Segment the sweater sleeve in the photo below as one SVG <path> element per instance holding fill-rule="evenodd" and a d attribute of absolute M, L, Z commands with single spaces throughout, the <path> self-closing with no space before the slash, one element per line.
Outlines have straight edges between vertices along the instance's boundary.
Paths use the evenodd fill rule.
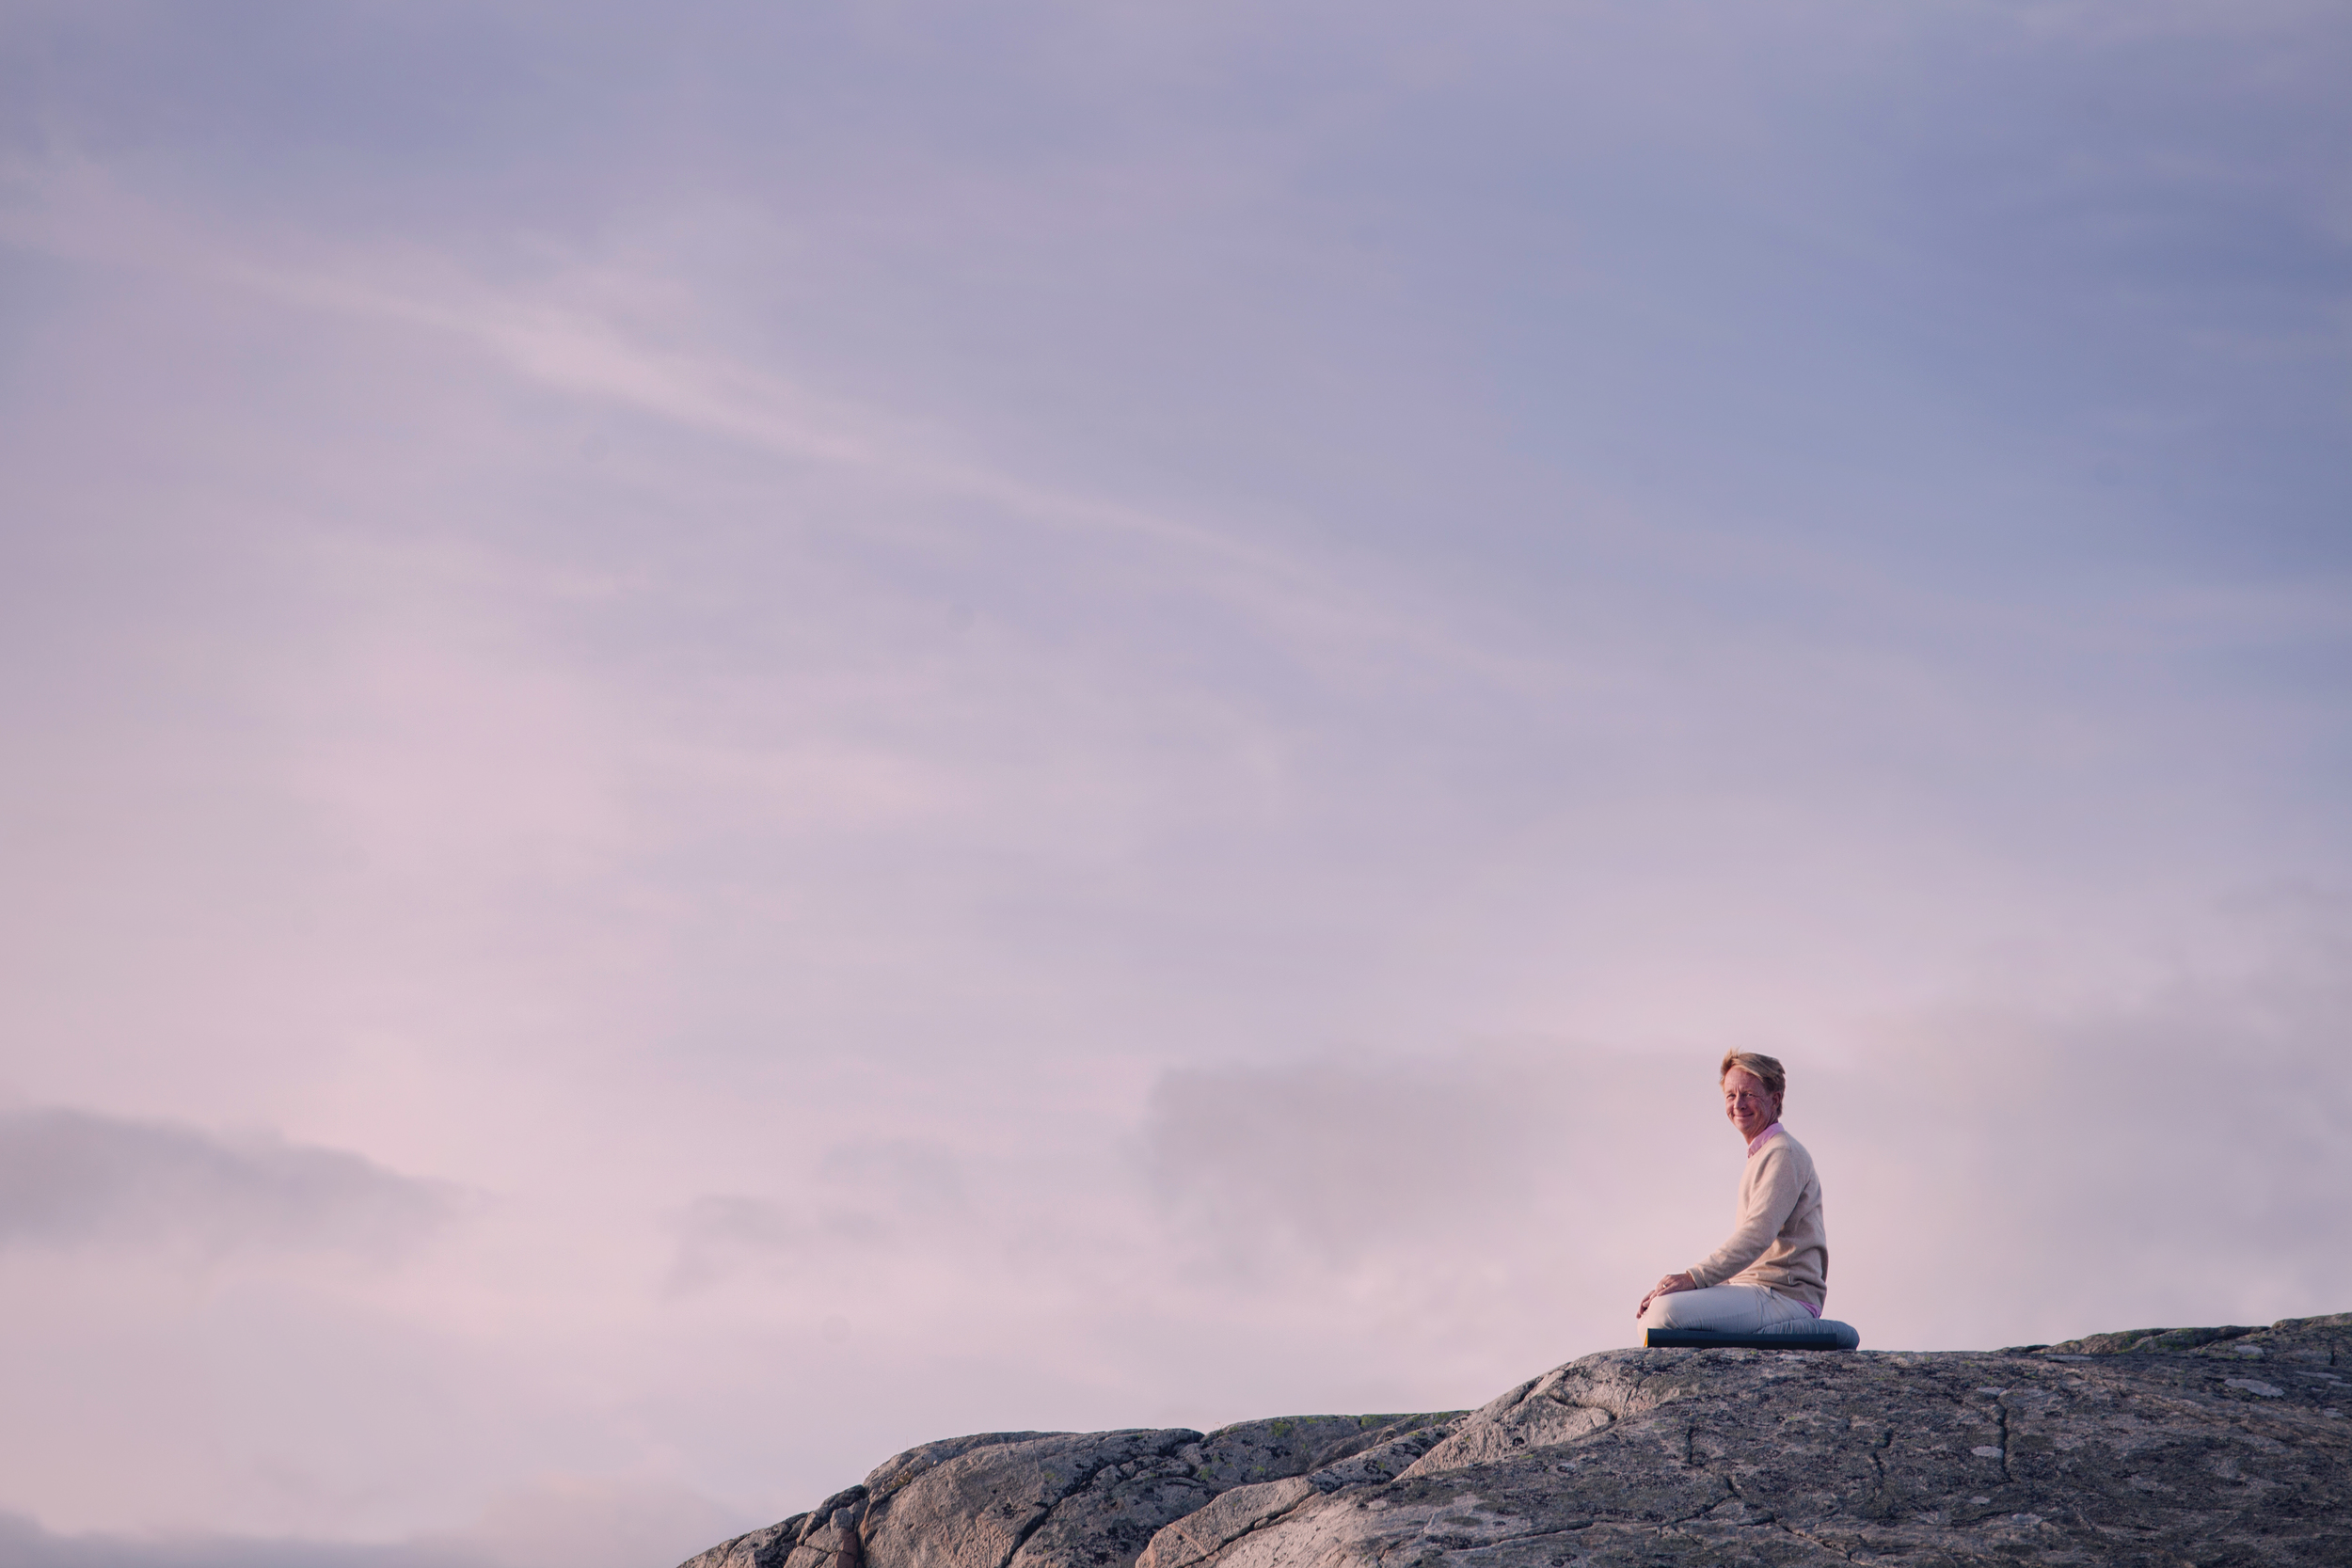
<path fill-rule="evenodd" d="M 1757 1156 L 1742 1185 L 1741 1207 L 1732 1235 L 1711 1256 L 1687 1272 L 1701 1288 L 1720 1283 L 1739 1274 L 1765 1253 L 1792 1214 L 1803 1187 L 1795 1164 L 1778 1139 Z"/>

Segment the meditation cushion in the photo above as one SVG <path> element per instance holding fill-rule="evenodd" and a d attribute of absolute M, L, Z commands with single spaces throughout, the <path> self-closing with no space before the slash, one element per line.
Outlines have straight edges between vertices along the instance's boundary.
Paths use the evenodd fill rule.
<path fill-rule="evenodd" d="M 1799 1321 L 1747 1333 L 1731 1333 L 1708 1330 L 1669 1328 L 1645 1330 L 1645 1345 L 1650 1348 L 1717 1348 L 1731 1347 L 1792 1350 L 1852 1350 L 1859 1346 L 1858 1331 L 1842 1322 L 1823 1319 Z"/>

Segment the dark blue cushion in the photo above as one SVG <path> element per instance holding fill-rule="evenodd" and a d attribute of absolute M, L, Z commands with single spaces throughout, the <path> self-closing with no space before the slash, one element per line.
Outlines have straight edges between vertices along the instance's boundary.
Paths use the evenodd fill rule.
<path fill-rule="evenodd" d="M 1718 1348 L 1730 1347 L 1793 1350 L 1853 1350 L 1860 1344 L 1857 1330 L 1840 1321 L 1809 1319 L 1748 1333 L 1730 1333 L 1708 1330 L 1670 1328 L 1645 1330 L 1645 1346 L 1652 1348 Z"/>

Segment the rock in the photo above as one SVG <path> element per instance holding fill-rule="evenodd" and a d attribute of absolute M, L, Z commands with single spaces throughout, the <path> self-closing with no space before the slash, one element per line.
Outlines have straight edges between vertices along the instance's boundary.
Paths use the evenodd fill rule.
<path fill-rule="evenodd" d="M 1208 1504 L 1165 1526 L 1152 1537 L 1135 1568 L 1191 1568 L 1215 1557 L 1223 1547 L 1285 1514 L 1299 1502 L 1316 1494 L 1316 1488 L 1303 1478 L 1295 1478 L 1248 1484 L 1218 1494 Z"/>
<path fill-rule="evenodd" d="M 1183 1485 L 1184 1466 L 1171 1456 L 1200 1436 L 1187 1429 L 1048 1435 L 976 1447 L 914 1473 L 867 1504 L 863 1535 L 871 1562 L 900 1568 L 1026 1568 L 1045 1560 L 1094 1566 L 1120 1554 L 1108 1544 L 1098 1557 L 1089 1550 L 1098 1537 L 1134 1536 L 1126 1562 L 1163 1523 L 1207 1499 L 1202 1489 Z M 1044 1528 L 1059 1513 L 1058 1528 Z M 788 1568 L 822 1568 L 795 1562 Z"/>
<path fill-rule="evenodd" d="M 2075 1357 L 2178 1351 L 2222 1358 L 2256 1359 L 2271 1354 L 2319 1365 L 2342 1365 L 2352 1354 L 2352 1312 L 2303 1319 L 2285 1320 L 2265 1329 L 2238 1326 L 2136 1330 L 2096 1335 L 2055 1345 L 2015 1347 L 2002 1354 Z"/>
<path fill-rule="evenodd" d="M 2352 1564 L 2352 1313 L 2249 1327 L 2135 1330 L 1989 1354 L 1629 1349 L 1586 1356 L 1517 1386 L 1476 1412 L 1255 1421 L 1205 1436 L 1187 1431 L 985 1434 L 910 1449 L 811 1513 L 711 1548 L 687 1568 L 1609 1568 L 1609 1564 L 2054 1563 Z"/>

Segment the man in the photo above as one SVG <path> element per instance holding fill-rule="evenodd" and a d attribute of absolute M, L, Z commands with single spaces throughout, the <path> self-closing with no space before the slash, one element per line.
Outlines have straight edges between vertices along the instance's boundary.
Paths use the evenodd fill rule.
<path fill-rule="evenodd" d="M 1820 1316 L 1826 1294 L 1827 1252 L 1820 1185 L 1810 1156 L 1779 1124 L 1787 1083 L 1781 1063 L 1760 1053 L 1735 1052 L 1725 1054 L 1718 1073 L 1726 1117 L 1748 1147 L 1734 1232 L 1710 1257 L 1682 1273 L 1663 1276 L 1636 1307 L 1640 1326 L 1751 1334 L 1784 1323 Z"/>

